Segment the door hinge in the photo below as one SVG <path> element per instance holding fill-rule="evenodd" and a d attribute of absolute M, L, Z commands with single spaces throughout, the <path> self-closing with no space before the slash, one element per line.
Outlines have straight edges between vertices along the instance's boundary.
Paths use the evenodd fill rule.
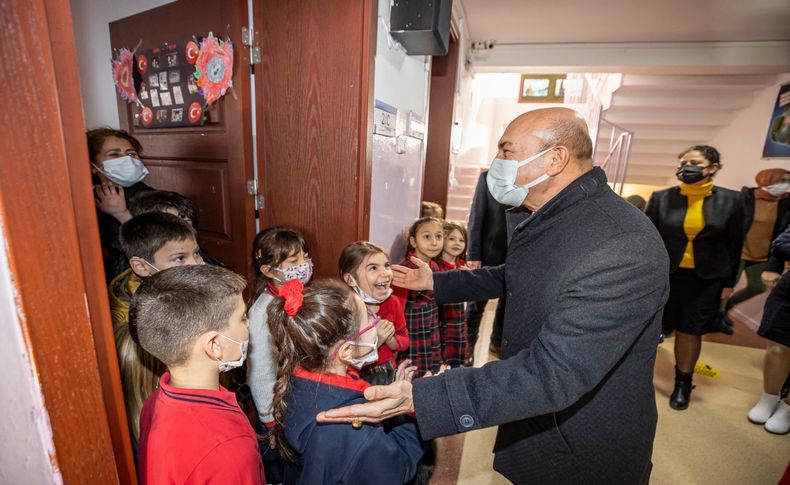
<path fill-rule="evenodd" d="M 251 49 L 251 63 L 254 64 L 260 64 L 261 62 L 261 48 L 256 46 Z"/>
<path fill-rule="evenodd" d="M 257 195 L 258 189 L 258 183 L 257 179 L 249 179 L 247 182 L 247 190 L 249 195 Z"/>
<path fill-rule="evenodd" d="M 255 201 L 255 210 L 262 210 L 265 208 L 265 204 L 264 197 L 263 195 L 256 195 L 254 199 Z"/>
<path fill-rule="evenodd" d="M 252 31 L 246 26 L 242 27 L 241 41 L 242 45 L 248 47 L 252 46 L 253 40 L 253 35 Z"/>

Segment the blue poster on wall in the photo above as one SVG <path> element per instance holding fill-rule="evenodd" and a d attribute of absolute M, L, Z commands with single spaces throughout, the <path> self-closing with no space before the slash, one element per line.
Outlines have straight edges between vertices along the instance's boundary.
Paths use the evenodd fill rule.
<path fill-rule="evenodd" d="M 790 83 L 781 85 L 772 114 L 765 141 L 763 153 L 763 158 L 790 158 Z"/>

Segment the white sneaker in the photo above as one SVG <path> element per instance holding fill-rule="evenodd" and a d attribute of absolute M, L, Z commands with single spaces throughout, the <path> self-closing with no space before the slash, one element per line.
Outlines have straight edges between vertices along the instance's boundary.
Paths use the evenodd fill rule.
<path fill-rule="evenodd" d="M 749 420 L 754 423 L 759 424 L 765 424 L 773 414 L 779 405 L 780 400 L 780 396 L 763 392 L 761 399 L 747 414 Z"/>
<path fill-rule="evenodd" d="M 786 402 L 782 401 L 770 418 L 766 421 L 765 426 L 766 431 L 776 434 L 785 434 L 790 432 L 790 405 Z"/>

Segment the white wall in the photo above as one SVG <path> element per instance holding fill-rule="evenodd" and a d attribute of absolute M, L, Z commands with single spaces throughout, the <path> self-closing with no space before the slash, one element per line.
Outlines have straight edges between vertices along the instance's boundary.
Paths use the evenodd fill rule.
<path fill-rule="evenodd" d="M 110 62 L 113 57 L 110 44 L 109 23 L 171 2 L 173 0 L 71 0 L 72 17 L 79 68 L 80 86 L 86 127 L 89 129 L 101 126 L 119 128 L 117 103 Z M 125 47 L 133 49 L 134 45 Z"/>
<path fill-rule="evenodd" d="M 7 244 L 4 234 L 0 230 L 0 323 L 0 386 L 3 390 L 0 399 L 0 434 L 3 438 L 0 442 L 0 484 L 25 484 L 64 483 L 55 462 L 49 458 L 54 454 L 51 427 L 34 367 L 24 341 L 20 325 L 20 317 L 24 318 L 23 312 L 18 308 L 15 299 L 17 292 L 12 280 L 6 252 Z M 0 220 L 0 229 L 4 226 Z"/>
<path fill-rule="evenodd" d="M 721 129 L 716 136 L 708 144 L 718 149 L 721 154 L 723 167 L 716 177 L 716 184 L 727 188 L 739 189 L 743 186 L 755 186 L 754 177 L 758 171 L 769 168 L 782 168 L 790 170 L 790 159 L 761 159 L 764 141 L 778 92 L 780 84 L 790 82 L 790 74 L 782 74 L 775 85 L 756 92 L 752 105 L 739 112 L 729 125 Z"/>

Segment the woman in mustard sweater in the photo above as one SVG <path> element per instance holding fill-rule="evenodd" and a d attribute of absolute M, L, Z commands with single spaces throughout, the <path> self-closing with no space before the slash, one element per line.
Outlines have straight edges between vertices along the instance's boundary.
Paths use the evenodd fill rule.
<path fill-rule="evenodd" d="M 702 335 L 716 330 L 721 300 L 729 297 L 736 282 L 744 236 L 744 208 L 739 192 L 714 186 L 712 178 L 721 167 L 719 152 L 711 146 L 699 145 L 691 147 L 680 154 L 676 174 L 680 182 L 678 186 L 656 192 L 651 197 L 645 213 L 656 226 L 663 239 L 670 258 L 670 294 L 664 312 L 663 320 L 664 334 L 675 331 L 675 347 L 676 373 L 675 386 L 669 402 L 672 408 L 680 410 L 688 408 L 692 387 L 692 375 L 700 352 Z"/>

